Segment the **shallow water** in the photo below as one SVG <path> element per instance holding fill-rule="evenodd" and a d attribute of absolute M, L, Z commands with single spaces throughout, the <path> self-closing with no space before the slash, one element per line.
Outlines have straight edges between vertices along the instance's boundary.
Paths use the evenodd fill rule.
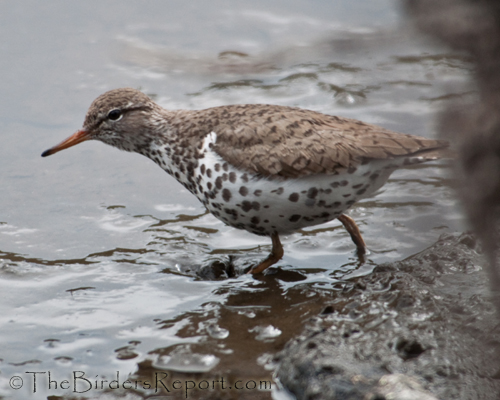
<path fill-rule="evenodd" d="M 359 119 L 398 131 L 434 137 L 434 112 L 452 99 L 472 95 L 466 84 L 470 67 L 463 58 L 426 43 L 398 25 L 405 25 L 391 1 L 375 1 L 309 2 L 297 1 L 247 2 L 238 1 L 141 3 L 128 1 L 66 3 L 54 1 L 47 5 L 33 1 L 0 3 L 1 57 L 0 157 L 4 191 L 0 199 L 0 340 L 0 396 L 7 398 L 45 398 L 50 395 L 101 396 L 101 380 L 136 378 L 154 380 L 154 374 L 168 370 L 168 382 L 224 378 L 228 383 L 272 380 L 272 358 L 309 318 L 321 311 L 323 302 L 346 278 L 369 273 L 375 264 L 405 258 L 431 245 L 443 233 L 465 229 L 450 186 L 447 162 L 435 162 L 395 172 L 378 196 L 361 201 L 349 212 L 361 228 L 371 253 L 365 265 L 359 265 L 351 239 L 336 220 L 283 237 L 285 256 L 269 276 L 203 280 L 203 266 L 228 264 L 230 259 L 238 270 L 261 260 L 270 249 L 270 240 L 227 227 L 209 214 L 193 196 L 149 160 L 91 141 L 42 160 L 40 152 L 64 139 L 80 127 L 91 100 L 108 89 L 126 86 L 141 88 L 165 107 L 193 109 L 232 103 L 272 103 L 296 106 Z M 188 391 L 188 397 L 255 398 L 256 389 L 222 389 L 218 381 L 219 391 Z M 72 380 L 74 371 L 83 371 L 97 389 L 81 379 L 77 391 L 60 389 L 60 380 Z M 122 389 L 132 398 L 152 393 L 139 384 L 137 389 Z M 34 394 L 33 376 L 25 372 L 42 372 Z M 15 376 L 23 378 L 24 388 L 12 389 L 20 380 L 8 381 Z M 258 390 L 261 398 L 272 398 L 269 390 Z M 59 386 L 48 386 L 48 371 Z M 449 89 L 463 84 L 462 92 Z M 185 394 L 170 388 L 177 397 Z"/>

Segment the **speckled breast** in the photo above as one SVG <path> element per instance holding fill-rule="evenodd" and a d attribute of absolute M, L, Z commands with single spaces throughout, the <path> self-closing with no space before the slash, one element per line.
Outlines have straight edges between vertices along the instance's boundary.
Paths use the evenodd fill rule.
<path fill-rule="evenodd" d="M 360 199 L 369 195 L 382 186 L 396 166 L 388 164 L 387 160 L 375 161 L 358 167 L 353 171 L 335 175 L 321 174 L 292 179 L 285 179 L 277 177 L 272 179 L 259 177 L 235 168 L 212 150 L 210 144 L 216 140 L 216 134 L 207 136 L 195 167 L 191 172 L 179 171 L 169 158 L 161 165 L 198 198 L 214 216 L 231 226 L 260 235 L 268 235 L 274 232 L 283 233 L 293 232 L 304 227 L 320 224 L 336 218 Z"/>
<path fill-rule="evenodd" d="M 319 175 L 290 180 L 257 178 L 233 169 L 226 163 L 216 163 L 213 168 L 206 167 L 195 194 L 213 215 L 229 225 L 261 235 L 267 235 L 273 232 L 284 233 L 292 232 L 305 227 L 320 224 L 336 218 L 360 199 L 376 191 L 387 179 L 392 170 L 370 170 L 363 168 L 369 174 L 365 176 L 356 174 L 346 175 Z"/>

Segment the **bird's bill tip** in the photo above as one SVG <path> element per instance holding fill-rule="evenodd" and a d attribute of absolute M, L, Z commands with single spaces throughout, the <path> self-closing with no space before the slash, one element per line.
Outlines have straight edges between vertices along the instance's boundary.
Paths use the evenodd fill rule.
<path fill-rule="evenodd" d="M 56 153 L 60 151 L 73 146 L 87 140 L 91 140 L 91 136 L 88 131 L 80 130 L 57 145 L 52 147 L 45 151 L 41 155 L 42 157 L 46 157 Z"/>

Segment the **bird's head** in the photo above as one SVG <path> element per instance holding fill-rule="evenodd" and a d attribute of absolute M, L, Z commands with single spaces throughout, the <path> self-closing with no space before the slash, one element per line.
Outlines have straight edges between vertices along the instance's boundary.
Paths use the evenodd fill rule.
<path fill-rule="evenodd" d="M 154 134 L 162 120 L 162 109 L 147 96 L 138 90 L 127 88 L 110 90 L 94 100 L 87 113 L 82 129 L 55 146 L 42 153 L 43 158 L 87 140 L 98 140 L 123 150 L 140 152 L 143 148 L 147 147 L 154 138 Z"/>

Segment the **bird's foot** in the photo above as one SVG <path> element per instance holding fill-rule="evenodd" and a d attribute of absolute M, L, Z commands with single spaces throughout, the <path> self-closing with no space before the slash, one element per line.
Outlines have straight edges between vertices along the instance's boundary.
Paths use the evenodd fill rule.
<path fill-rule="evenodd" d="M 350 217 L 344 214 L 343 214 L 336 218 L 343 224 L 343 225 L 347 231 L 350 235 L 352 240 L 357 248 L 357 254 L 360 259 L 362 258 L 364 263 L 364 256 L 368 254 L 369 252 L 366 247 L 366 245 L 364 241 L 360 231 L 357 225 L 354 220 Z"/>
<path fill-rule="evenodd" d="M 272 248 L 271 252 L 267 258 L 257 265 L 251 268 L 247 273 L 250 274 L 257 274 L 262 272 L 269 267 L 274 264 L 278 262 L 284 255 L 284 251 L 278 235 L 276 232 L 271 235 L 272 243 Z"/>

